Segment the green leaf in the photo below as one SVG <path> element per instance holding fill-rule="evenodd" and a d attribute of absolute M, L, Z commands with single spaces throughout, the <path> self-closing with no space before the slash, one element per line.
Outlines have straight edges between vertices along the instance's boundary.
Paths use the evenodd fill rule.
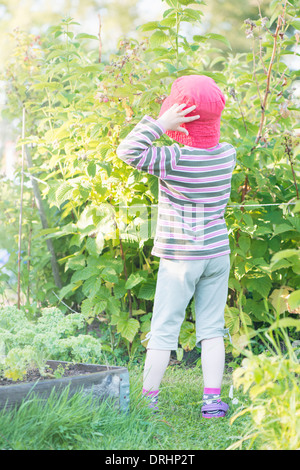
<path fill-rule="evenodd" d="M 122 278 L 121 280 L 119 279 L 118 283 L 114 285 L 113 289 L 114 295 L 114 297 L 118 299 L 123 298 L 126 294 L 127 291 L 125 287 L 125 282 Z"/>
<path fill-rule="evenodd" d="M 78 72 L 79 70 L 83 73 L 89 73 L 93 72 L 98 73 L 102 71 L 104 66 L 102 65 L 104 64 L 93 64 L 95 65 L 90 65 L 78 68 Z"/>
<path fill-rule="evenodd" d="M 99 290 L 101 286 L 101 279 L 99 279 L 99 275 L 98 274 L 88 278 L 83 284 L 82 287 L 82 291 L 85 296 L 88 297 L 88 296 L 93 297 Z"/>
<path fill-rule="evenodd" d="M 136 272 L 131 274 L 126 282 L 125 287 L 127 289 L 131 289 L 135 286 L 139 284 L 145 280 L 140 274 Z"/>
<path fill-rule="evenodd" d="M 117 326 L 117 332 L 121 334 L 121 336 L 128 340 L 131 343 L 139 330 L 140 324 L 138 320 L 133 318 L 129 318 L 128 313 L 129 312 L 119 312 L 119 314 L 116 314 L 112 316 L 111 323 L 112 324 Z"/>
<path fill-rule="evenodd" d="M 143 315 L 146 313 L 145 310 L 139 309 L 133 309 L 132 311 L 132 315 L 134 316 Z"/>
<path fill-rule="evenodd" d="M 251 243 L 251 252 L 253 256 L 253 257 L 258 258 L 262 257 L 265 253 L 268 247 L 268 245 L 266 241 L 257 239 L 253 239 Z"/>
<path fill-rule="evenodd" d="M 277 253 L 274 254 L 271 261 L 274 262 L 283 259 L 287 259 L 292 257 L 296 255 L 297 256 L 299 257 L 300 253 L 300 250 L 292 249 L 285 249 L 287 250 L 282 250 Z"/>
<path fill-rule="evenodd" d="M 282 224 L 276 225 L 274 231 L 274 236 L 287 231 L 296 230 L 291 225 L 284 223 Z"/>
<path fill-rule="evenodd" d="M 223 43 L 229 47 L 232 51 L 232 49 L 231 45 L 229 41 L 225 36 L 218 34 L 213 33 L 209 33 L 204 36 L 208 39 L 211 39 L 219 41 Z"/>
<path fill-rule="evenodd" d="M 178 0 L 165 0 L 167 4 L 173 8 L 178 8 L 179 6 L 180 1 Z"/>
<path fill-rule="evenodd" d="M 140 325 L 138 320 L 133 318 L 126 319 L 128 320 L 123 319 L 119 322 L 118 323 L 117 327 L 117 331 L 121 333 L 122 336 L 130 342 L 133 342 L 134 338 L 138 332 L 139 328 Z"/>
<path fill-rule="evenodd" d="M 291 309 L 295 309 L 300 307 L 300 290 L 296 290 L 291 293 L 288 298 L 288 303 L 291 308 Z"/>
<path fill-rule="evenodd" d="M 265 225 L 261 226 L 259 226 L 255 232 L 256 235 L 264 235 L 268 233 L 272 233 L 273 230 L 272 230 L 271 226 Z"/>
<path fill-rule="evenodd" d="M 212 78 L 213 79 L 217 82 L 222 83 L 227 85 L 227 78 L 222 73 L 218 72 L 211 72 L 204 70 L 206 71 L 201 71 L 202 74 Z"/>
<path fill-rule="evenodd" d="M 176 357 L 177 361 L 182 361 L 184 352 L 183 348 L 177 348 L 176 353 Z"/>
<path fill-rule="evenodd" d="M 87 298 L 81 304 L 81 312 L 84 316 L 86 320 L 87 319 L 93 316 L 94 316 L 93 307 L 93 302 L 91 299 Z"/>
<path fill-rule="evenodd" d="M 150 278 L 147 282 L 142 285 L 140 289 L 137 297 L 140 299 L 151 300 L 153 300 L 155 295 L 156 285 L 156 281 L 151 279 Z"/>
<path fill-rule="evenodd" d="M 270 278 L 267 276 L 258 277 L 259 277 L 247 279 L 246 286 L 247 289 L 251 291 L 255 290 L 263 296 L 261 297 L 267 298 L 269 293 L 272 286 L 272 282 Z"/>
<path fill-rule="evenodd" d="M 97 235 L 95 239 L 95 243 L 97 254 L 101 254 L 104 248 L 105 242 L 103 234 L 101 231 L 98 231 Z"/>
<path fill-rule="evenodd" d="M 62 288 L 59 292 L 59 298 L 62 299 L 66 297 L 67 295 L 75 290 L 80 286 L 73 283 L 70 283 Z"/>
<path fill-rule="evenodd" d="M 174 72 L 175 74 L 177 70 L 176 67 L 172 64 L 167 62 L 163 62 L 163 64 L 167 69 L 171 76 Z"/>
<path fill-rule="evenodd" d="M 86 280 L 95 275 L 98 275 L 99 277 L 99 269 L 96 267 L 89 267 L 89 266 L 85 268 L 77 271 L 74 273 L 71 279 L 71 282 L 74 283 L 77 281 L 82 280 Z"/>
<path fill-rule="evenodd" d="M 172 17 L 169 17 L 162 20 L 160 22 L 161 25 L 166 27 L 171 28 L 175 26 L 176 26 L 176 19 L 173 15 Z"/>
<path fill-rule="evenodd" d="M 300 331 L 300 320 L 288 317 L 284 318 L 282 318 L 275 322 L 267 331 L 277 330 L 279 328 L 295 327 L 296 329 L 296 331 Z"/>
<path fill-rule="evenodd" d="M 250 248 L 250 238 L 245 235 L 241 235 L 238 240 L 239 247 L 240 247 L 242 251 L 246 254 L 247 252 Z"/>
<path fill-rule="evenodd" d="M 109 314 L 113 316 L 119 316 L 120 312 L 120 302 L 119 300 L 115 298 L 110 296 L 107 300 L 107 307 L 106 307 Z M 107 288 L 106 290 L 109 295 L 109 291 Z"/>
<path fill-rule="evenodd" d="M 295 29 L 299 31 L 300 29 L 300 19 L 298 18 L 296 18 L 289 22 L 290 26 L 291 24 Z"/>
<path fill-rule="evenodd" d="M 72 197 L 73 187 L 66 181 L 64 181 L 58 188 L 55 192 L 56 201 L 58 206 L 59 206 L 64 202 Z"/>
<path fill-rule="evenodd" d="M 201 4 L 205 3 L 201 0 L 178 0 L 179 3 L 186 6 L 192 4 Z"/>
<path fill-rule="evenodd" d="M 265 322 L 268 321 L 268 313 L 264 309 L 261 301 L 257 302 L 255 300 L 247 298 L 246 302 L 245 309 L 247 313 L 251 315 L 251 316 L 254 320 L 263 321 Z"/>
<path fill-rule="evenodd" d="M 299 200 L 297 201 L 296 201 L 293 212 L 300 212 L 300 200 Z"/>
<path fill-rule="evenodd" d="M 102 143 L 104 142 L 100 143 L 98 147 L 97 146 L 97 150 L 99 150 L 101 157 L 104 158 L 109 150 L 111 149 L 111 145 L 106 143 Z"/>
<path fill-rule="evenodd" d="M 157 21 L 151 21 L 139 26 L 135 29 L 137 29 L 141 31 L 148 31 L 155 30 L 159 27 L 160 23 Z"/>
<path fill-rule="evenodd" d="M 196 345 L 196 336 L 195 325 L 190 322 L 186 321 L 182 324 L 180 332 L 179 339 L 181 345 L 185 351 L 191 351 Z"/>
<path fill-rule="evenodd" d="M 92 39 L 99 40 L 99 38 L 97 36 L 84 33 L 80 33 L 76 35 L 76 39 Z"/>
<path fill-rule="evenodd" d="M 273 271 L 280 270 L 278 269 L 288 268 L 293 265 L 292 264 L 292 263 L 286 259 L 280 259 L 280 260 L 272 262 L 270 266 L 270 270 Z"/>
<path fill-rule="evenodd" d="M 43 82 L 37 83 L 32 85 L 32 88 L 36 90 L 43 90 L 45 89 L 56 90 L 64 88 L 61 82 L 53 81 L 51 82 Z"/>
<path fill-rule="evenodd" d="M 206 36 L 202 35 L 194 35 L 193 37 L 193 41 L 196 42 L 205 42 L 206 40 Z"/>
<path fill-rule="evenodd" d="M 195 21 L 201 21 L 201 16 L 204 14 L 201 12 L 190 8 L 186 8 L 185 7 L 183 16 L 181 17 L 181 21 L 190 21 L 191 19 Z"/>
<path fill-rule="evenodd" d="M 88 237 L 87 241 L 86 242 L 86 248 L 88 252 L 91 256 L 95 256 L 101 254 L 101 250 L 100 253 L 98 247 L 94 238 Z"/>
<path fill-rule="evenodd" d="M 154 32 L 150 38 L 150 46 L 153 47 L 159 46 L 168 40 L 168 36 L 162 31 L 160 30 L 158 30 Z"/>
<path fill-rule="evenodd" d="M 107 304 L 107 301 L 103 300 L 98 300 L 96 304 L 95 305 L 94 310 L 96 315 L 98 315 L 102 313 L 106 308 Z"/>
<path fill-rule="evenodd" d="M 117 283 L 118 281 L 118 277 L 114 269 L 109 267 L 108 267 L 104 269 L 103 270 L 100 275 L 103 280 L 109 282 L 113 283 Z"/>
<path fill-rule="evenodd" d="M 88 166 L 87 167 L 87 174 L 92 177 L 95 177 L 96 173 L 96 166 L 95 162 L 89 162 Z"/>
<path fill-rule="evenodd" d="M 226 327 L 229 328 L 231 334 L 233 334 L 238 333 L 238 332 L 240 328 L 240 312 L 238 308 L 234 307 L 230 307 L 226 306 L 225 311 L 225 317 Z"/>
<path fill-rule="evenodd" d="M 75 271 L 81 269 L 85 267 L 85 256 L 83 255 L 78 255 L 78 253 L 74 253 L 76 254 L 71 255 L 66 263 L 65 267 L 65 271 L 67 271 L 67 269 L 70 269 Z"/>

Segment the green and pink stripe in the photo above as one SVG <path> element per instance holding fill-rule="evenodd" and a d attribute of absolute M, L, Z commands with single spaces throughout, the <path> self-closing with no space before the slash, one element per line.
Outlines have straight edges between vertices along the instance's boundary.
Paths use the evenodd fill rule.
<path fill-rule="evenodd" d="M 158 122 L 148 115 L 140 121 L 120 144 L 117 150 L 118 157 L 128 164 L 140 170 L 159 177 L 159 196 L 157 228 L 152 254 L 159 257 L 175 259 L 206 259 L 230 253 L 227 227 L 224 218 L 225 209 L 229 199 L 230 195 L 232 173 L 236 163 L 236 150 L 230 143 L 220 143 L 212 149 L 201 149 L 184 146 L 175 143 L 169 146 L 154 146 L 153 142 L 161 137 L 165 132 Z"/>

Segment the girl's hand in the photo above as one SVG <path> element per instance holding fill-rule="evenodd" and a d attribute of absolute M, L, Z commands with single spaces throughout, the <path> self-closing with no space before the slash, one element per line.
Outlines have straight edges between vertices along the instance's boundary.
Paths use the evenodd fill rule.
<path fill-rule="evenodd" d="M 193 116 L 189 117 L 185 117 L 186 114 L 188 114 L 196 108 L 196 104 L 184 110 L 182 109 L 187 105 L 184 103 L 179 105 L 176 103 L 170 108 L 157 120 L 166 131 L 170 130 L 182 132 L 189 136 L 187 129 L 179 126 L 183 123 L 190 122 L 200 118 L 200 115 Z"/>

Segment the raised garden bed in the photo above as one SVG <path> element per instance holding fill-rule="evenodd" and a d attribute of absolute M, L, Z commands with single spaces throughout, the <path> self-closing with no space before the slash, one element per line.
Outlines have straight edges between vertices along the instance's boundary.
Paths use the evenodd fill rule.
<path fill-rule="evenodd" d="M 21 381 L 14 382 L 10 380 L 4 379 L 0 380 L 0 409 L 5 406 L 9 407 L 20 404 L 23 400 L 28 398 L 33 394 L 46 399 L 50 394 L 54 388 L 58 393 L 69 386 L 69 397 L 79 391 L 87 395 L 91 394 L 94 399 L 102 399 L 110 398 L 119 406 L 120 410 L 127 412 L 129 407 L 129 376 L 127 368 L 94 364 L 74 364 L 69 362 L 59 361 L 47 361 L 47 370 L 48 376 L 41 376 L 36 369 L 29 371 L 26 377 Z"/>

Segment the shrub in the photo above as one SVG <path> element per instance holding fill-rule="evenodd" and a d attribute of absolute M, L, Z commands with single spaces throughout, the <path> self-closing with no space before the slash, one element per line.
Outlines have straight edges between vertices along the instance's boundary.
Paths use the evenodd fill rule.
<path fill-rule="evenodd" d="M 300 446 L 300 388 L 299 384 L 300 368 L 299 358 L 297 358 L 297 353 L 291 345 L 286 333 L 283 334 L 284 341 L 279 346 L 272 335 L 272 327 L 266 335 L 269 340 L 269 350 L 259 355 L 250 354 L 243 360 L 242 365 L 233 372 L 233 380 L 236 388 L 242 387 L 244 392 L 249 394 L 251 404 L 237 413 L 231 418 L 231 422 L 248 413 L 251 417 L 251 427 L 245 431 L 243 438 L 237 443 L 230 447 L 232 449 L 238 447 L 245 441 L 249 441 L 249 449 L 253 446 L 254 441 L 262 450 L 299 450 Z M 300 321 L 298 320 L 297 329 L 300 330 Z M 284 343 L 286 352 L 281 352 Z"/>
<path fill-rule="evenodd" d="M 77 334 L 86 323 L 83 315 L 78 313 L 64 315 L 57 307 L 41 309 L 41 315 L 35 320 L 29 320 L 24 312 L 14 307 L 3 307 L 0 312 L 0 338 L 1 352 L 0 375 L 14 380 L 23 379 L 29 369 L 33 367 L 38 368 L 43 376 L 47 359 L 80 362 L 99 362 L 103 356 L 103 350 L 101 341 L 89 335 Z"/>
<path fill-rule="evenodd" d="M 27 210 L 24 217 L 24 226 L 29 220 L 33 227 L 30 271 L 22 264 L 22 290 L 26 296 L 29 283 L 34 301 L 52 305 L 59 299 L 81 311 L 89 319 L 101 316 L 133 354 L 149 330 L 158 264 L 151 256 L 152 234 L 144 228 L 150 221 L 142 221 L 135 209 L 136 204 L 143 205 L 149 214 L 158 200 L 157 179 L 125 165 L 115 154 L 118 145 L 146 113 L 156 117 L 174 79 L 182 75 L 199 73 L 211 76 L 223 89 L 227 102 L 222 118 L 222 140 L 231 142 L 237 149 L 237 163 L 232 180 L 231 198 L 225 215 L 231 246 L 231 268 L 226 319 L 235 347 L 242 344 L 246 328 L 253 330 L 274 320 L 274 295 L 284 286 L 293 295 L 299 284 L 299 191 L 297 181 L 297 157 L 299 153 L 299 137 L 297 127 L 297 101 L 293 88 L 298 72 L 287 67 L 286 58 L 296 56 L 299 39 L 299 9 L 294 1 L 271 1 L 269 18 L 246 19 L 244 25 L 249 44 L 249 54 L 232 54 L 227 38 L 217 34 L 197 35 L 188 40 L 181 33 L 181 22 L 199 27 L 201 21 L 201 1 L 165 0 L 168 6 L 161 21 L 149 22 L 138 28 L 149 35 L 142 41 L 128 39 L 119 42 L 119 48 L 106 63 L 99 60 L 97 37 L 72 33 L 74 22 L 70 17 L 51 27 L 38 42 L 38 51 L 30 53 L 34 38 L 20 31 L 16 32 L 16 48 L 5 75 L 8 100 L 3 115 L 10 120 L 22 119 L 22 107 L 26 109 L 26 138 L 18 143 L 26 145 L 32 159 L 30 172 L 39 178 L 50 227 L 40 231 L 37 213 L 31 218 L 31 189 L 27 191 Z M 180 346 L 187 351 L 195 346 L 194 312 L 192 303 L 187 310 L 180 337 Z M 0 217 L 9 233 L 7 248 L 16 231 L 11 222 L 18 219 L 18 209 L 12 204 L 0 201 Z M 54 286 L 46 243 L 53 238 L 63 288 Z M 12 253 L 6 267 L 15 271 L 16 257 Z M 275 253 L 284 253 L 272 266 L 269 262 Z M 170 139 L 164 134 L 159 144 L 171 144 Z M 86 52 L 86 39 L 96 45 Z M 282 315 L 293 314 L 294 310 L 286 308 Z"/>

